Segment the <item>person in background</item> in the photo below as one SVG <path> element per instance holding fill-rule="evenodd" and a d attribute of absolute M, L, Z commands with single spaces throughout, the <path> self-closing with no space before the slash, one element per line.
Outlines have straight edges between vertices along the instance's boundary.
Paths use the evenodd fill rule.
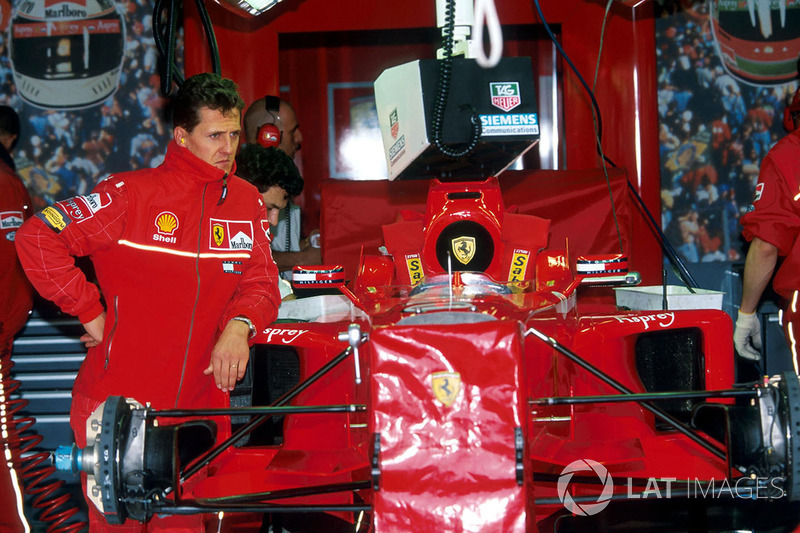
<path fill-rule="evenodd" d="M 33 300 L 33 291 L 18 260 L 15 245 L 16 232 L 23 222 L 32 215 L 31 200 L 28 192 L 15 170 L 15 166 L 11 154 L 20 134 L 20 121 L 16 112 L 9 106 L 0 105 L 0 385 L 7 380 L 11 362 L 11 354 L 14 337 L 26 324 Z M 0 452 L 5 457 L 0 470 L 0 487 L 8 487 L 20 484 L 20 474 L 10 467 L 20 454 L 18 443 L 8 438 L 10 425 L 12 431 L 15 427 L 15 418 L 2 415 L 2 426 L 0 430 Z M 23 531 L 28 525 L 14 491 L 0 489 L 0 531 Z M 0 407 L 11 406 L 10 402 L 0 398 Z"/>
<path fill-rule="evenodd" d="M 278 148 L 292 159 L 301 148 L 303 139 L 295 112 L 289 103 L 275 96 L 268 95 L 253 102 L 248 108 L 244 116 L 245 138 L 246 143 Z M 273 237 L 271 245 L 274 257 L 278 267 L 285 279 L 291 279 L 291 271 L 294 266 L 320 264 L 322 260 L 320 247 L 315 245 L 319 239 L 317 230 L 312 231 L 306 239 L 301 239 L 301 209 L 292 203 L 291 198 L 286 207 L 282 209 L 277 224 L 270 229 Z"/>
<path fill-rule="evenodd" d="M 33 290 L 19 262 L 15 245 L 16 234 L 22 223 L 32 215 L 31 197 L 15 170 L 15 164 L 10 154 L 18 141 L 20 130 L 20 118 L 10 106 L 0 106 L 0 361 L 10 355 L 14 337 L 25 324 L 32 306 L 33 298 Z"/>
<path fill-rule="evenodd" d="M 70 421 L 78 448 L 86 447 L 86 419 L 110 395 L 130 398 L 158 409 L 187 408 L 220 408 L 229 406 L 229 392 L 244 375 L 248 362 L 250 340 L 275 320 L 280 302 L 277 270 L 270 254 L 267 214 L 257 188 L 234 175 L 243 104 L 235 83 L 214 74 L 199 74 L 186 79 L 173 100 L 173 135 L 164 162 L 159 167 L 117 174 L 99 183 L 89 195 L 72 197 L 45 208 L 23 224 L 16 236 L 20 259 L 35 287 L 43 296 L 54 301 L 66 313 L 77 316 L 87 332 L 80 338 L 89 349 L 74 385 Z M 204 531 L 206 515 L 155 517 L 145 525 L 128 521 L 121 526 L 109 526 L 97 508 L 88 503 L 91 531 Z M 90 255 L 101 290 L 74 266 L 73 256 Z M 226 438 L 231 432 L 222 420 L 218 437 Z"/>
<path fill-rule="evenodd" d="M 752 243 L 746 257 L 743 279 L 743 291 L 734 333 L 734 342 L 736 350 L 741 357 L 755 361 L 760 360 L 762 344 L 760 323 L 756 311 L 760 298 L 777 268 L 772 287 L 786 302 L 782 316 L 782 326 L 797 370 L 798 364 L 798 335 L 800 331 L 800 302 L 797 295 L 800 290 L 800 199 L 800 88 L 794 94 L 784 113 L 784 127 L 791 132 L 773 146 L 762 162 L 753 201 L 748 211 L 741 219 L 744 237 Z M 778 268 L 779 257 L 784 259 Z"/>
<path fill-rule="evenodd" d="M 291 197 L 299 195 L 302 191 L 304 185 L 303 180 L 294 162 L 286 153 L 275 147 L 264 147 L 259 144 L 246 144 L 241 149 L 236 159 L 237 163 L 237 174 L 255 186 L 261 194 L 266 208 L 270 227 L 273 228 L 277 225 L 281 211 L 287 206 Z M 287 284 L 281 283 L 281 294 L 283 298 L 291 293 L 291 288 Z"/>

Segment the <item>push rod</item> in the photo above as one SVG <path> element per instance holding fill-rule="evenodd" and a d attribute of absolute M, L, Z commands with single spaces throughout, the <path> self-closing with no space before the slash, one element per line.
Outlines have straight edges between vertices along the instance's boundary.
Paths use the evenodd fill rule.
<path fill-rule="evenodd" d="M 347 512 L 371 512 L 371 506 L 365 504 L 323 505 L 282 505 L 284 506 L 266 504 L 258 505 L 192 505 L 189 500 L 187 504 L 170 507 L 154 507 L 154 512 L 160 515 L 191 515 L 204 513 L 229 512 L 254 513 L 287 513 L 291 512 L 314 513 Z"/>
<path fill-rule="evenodd" d="M 581 367 L 605 383 L 626 395 L 634 394 L 632 391 L 572 351 L 555 339 L 541 332 L 531 326 L 525 334 L 532 334 Z M 642 406 L 669 424 L 674 428 L 719 458 L 725 460 L 726 453 L 704 439 L 681 422 L 663 409 L 650 403 L 640 402 Z"/>
<path fill-rule="evenodd" d="M 207 464 L 223 452 L 228 447 L 255 429 L 273 415 L 259 415 L 246 424 L 227 439 L 207 452 L 190 467 L 183 472 L 179 482 L 182 483 L 198 472 Z M 347 358 L 352 348 L 348 347 L 310 376 L 305 380 L 299 383 L 274 402 L 270 407 L 279 407 L 288 403 L 314 383 Z"/>
<path fill-rule="evenodd" d="M 740 389 L 729 389 L 727 390 L 705 391 L 684 391 L 649 393 L 635 393 L 616 395 L 579 396 L 575 397 L 556 397 L 533 399 L 530 403 L 536 405 L 567 405 L 601 403 L 612 403 L 634 401 L 638 402 L 645 401 L 655 401 L 687 399 L 724 398 L 736 397 L 757 396 L 759 391 Z"/>
<path fill-rule="evenodd" d="M 360 490 L 371 488 L 371 481 L 354 481 L 356 482 L 341 483 L 300 487 L 296 488 L 220 497 L 216 498 L 203 498 L 193 500 L 193 503 L 204 505 L 220 505 L 250 503 L 281 499 L 313 496 L 341 492 L 354 492 Z"/>
<path fill-rule="evenodd" d="M 321 413 L 353 413 L 366 411 L 366 406 L 362 404 L 344 404 L 338 405 L 298 406 L 285 406 L 274 407 L 268 406 L 194 409 L 176 409 L 147 411 L 146 417 L 151 418 L 156 417 L 161 418 L 165 417 L 174 418 L 205 416 L 236 415 L 273 415 L 280 416 L 294 414 Z"/>

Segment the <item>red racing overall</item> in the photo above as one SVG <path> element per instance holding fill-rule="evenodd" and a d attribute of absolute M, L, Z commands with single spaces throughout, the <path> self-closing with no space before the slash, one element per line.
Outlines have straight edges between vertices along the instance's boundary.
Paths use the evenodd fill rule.
<path fill-rule="evenodd" d="M 798 350 L 797 343 L 800 330 L 800 302 L 797 297 L 800 286 L 800 213 L 800 128 L 787 135 L 776 144 L 762 161 L 755 196 L 750 211 L 741 218 L 744 237 L 749 241 L 756 237 L 777 247 L 779 256 L 784 258 L 773 281 L 774 290 L 786 300 L 783 312 L 783 326 L 796 368 L 798 360 Z"/>
<path fill-rule="evenodd" d="M 158 408 L 227 407 L 229 395 L 217 389 L 213 375 L 203 375 L 220 332 L 233 316 L 248 316 L 259 332 L 276 319 L 280 299 L 277 285 L 278 273 L 270 252 L 266 211 L 255 187 L 237 177 L 228 175 L 172 142 L 161 167 L 118 174 L 100 183 L 90 195 L 68 199 L 42 210 L 20 229 L 17 240 L 21 260 L 32 282 L 41 294 L 86 324 L 105 310 L 98 289 L 74 265 L 71 255 L 91 255 L 107 313 L 102 343 L 90 349 L 74 384 L 71 423 L 79 447 L 86 446 L 85 418 L 109 395 L 121 395 Z M 173 517 L 161 520 L 154 517 L 145 530 L 197 530 L 198 517 Z M 105 521 L 89 503 L 93 529 Z M 127 522 L 134 530 L 143 531 L 142 524 Z"/>

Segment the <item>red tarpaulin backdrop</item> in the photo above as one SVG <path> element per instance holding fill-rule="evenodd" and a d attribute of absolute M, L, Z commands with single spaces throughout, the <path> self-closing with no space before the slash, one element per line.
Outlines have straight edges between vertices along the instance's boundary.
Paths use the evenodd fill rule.
<path fill-rule="evenodd" d="M 517 207 L 519 213 L 534 215 L 552 220 L 549 248 L 568 248 L 573 259 L 580 254 L 618 253 L 620 249 L 607 182 L 601 169 L 577 171 L 506 171 L 499 179 L 506 209 Z M 325 264 L 343 264 L 348 280 L 355 275 L 362 245 L 366 254 L 378 254 L 378 247 L 383 244 L 381 226 L 396 221 L 401 209 L 410 209 L 424 214 L 429 181 L 390 182 L 386 181 L 360 182 L 330 180 L 323 183 L 322 190 L 323 205 L 321 227 Z M 628 251 L 631 220 L 631 208 L 625 172 L 621 170 L 612 170 L 609 175 L 624 250 Z"/>

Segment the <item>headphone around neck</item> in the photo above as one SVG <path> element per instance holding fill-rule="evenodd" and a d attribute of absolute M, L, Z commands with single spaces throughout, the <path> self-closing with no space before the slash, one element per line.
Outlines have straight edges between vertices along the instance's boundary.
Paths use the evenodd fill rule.
<path fill-rule="evenodd" d="M 277 148 L 281 143 L 282 137 L 282 131 L 279 125 L 281 120 L 278 114 L 280 105 L 280 97 L 269 95 L 264 96 L 266 111 L 273 117 L 273 121 L 265 123 L 259 127 L 257 134 L 257 142 L 264 147 L 273 147 Z"/>

